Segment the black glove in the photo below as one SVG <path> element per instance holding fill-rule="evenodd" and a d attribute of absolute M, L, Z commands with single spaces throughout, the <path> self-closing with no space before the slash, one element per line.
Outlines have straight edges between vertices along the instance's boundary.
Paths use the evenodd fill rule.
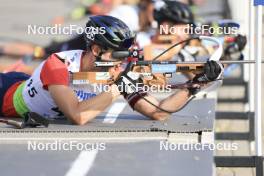
<path fill-rule="evenodd" d="M 143 82 L 141 78 L 134 79 L 130 76 L 128 75 L 131 69 L 132 65 L 131 61 L 127 66 L 124 72 L 122 72 L 118 78 L 115 82 L 115 83 L 118 87 L 120 93 L 125 96 L 132 93 L 140 91 L 138 90 L 143 87 Z"/>
<path fill-rule="evenodd" d="M 147 91 L 146 93 L 143 89 L 143 80 L 140 78 L 134 77 L 131 75 L 129 75 L 131 68 L 132 63 L 130 62 L 126 68 L 124 72 L 122 72 L 118 79 L 115 82 L 115 83 L 118 87 L 119 91 L 124 97 L 132 108 L 133 110 L 135 105 L 141 98 L 147 96 Z"/>
<path fill-rule="evenodd" d="M 222 76 L 223 70 L 223 66 L 222 64 L 217 62 L 213 60 L 209 60 L 211 61 L 206 61 L 208 62 L 204 65 L 204 69 L 203 73 L 196 75 L 193 80 L 193 83 L 205 82 L 214 81 L 218 79 Z"/>
<path fill-rule="evenodd" d="M 236 36 L 234 42 L 232 42 L 228 44 L 227 45 L 224 50 L 224 56 L 225 60 L 239 60 L 243 59 L 243 58 L 242 50 L 244 49 L 247 42 L 247 40 L 246 36 L 245 36 L 238 34 L 238 36 Z"/>

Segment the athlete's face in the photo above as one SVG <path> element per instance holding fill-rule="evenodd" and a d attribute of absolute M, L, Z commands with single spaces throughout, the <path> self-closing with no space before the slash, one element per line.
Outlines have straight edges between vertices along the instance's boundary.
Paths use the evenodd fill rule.
<path fill-rule="evenodd" d="M 111 56 L 112 54 L 112 50 L 107 50 L 102 52 L 104 53 L 101 55 L 101 60 L 104 61 L 114 61 Z"/>
<path fill-rule="evenodd" d="M 170 22 L 163 22 L 160 27 L 162 27 L 166 29 L 166 33 L 163 31 L 161 32 L 164 32 L 159 34 L 165 34 L 165 35 L 168 34 L 173 37 L 171 39 L 172 43 L 179 42 L 185 40 L 189 37 L 189 25 L 187 24 L 174 24 Z M 159 31 L 160 33 L 160 28 Z"/>
<path fill-rule="evenodd" d="M 178 24 L 174 25 L 174 26 L 177 31 L 177 40 L 180 41 L 186 40 L 189 36 L 188 32 L 189 28 L 189 26 L 185 24 Z"/>
<path fill-rule="evenodd" d="M 102 53 L 101 56 L 101 60 L 104 61 L 116 61 L 116 60 L 112 58 L 112 54 L 113 50 L 109 49 L 107 49 L 107 50 L 100 47 L 101 46 L 96 45 L 95 47 L 91 47 L 93 48 L 93 52 L 94 56 L 99 56 L 100 53 Z M 118 64 L 113 67 L 110 67 L 108 71 L 109 71 L 110 75 L 114 78 L 112 79 L 116 79 L 119 75 L 124 69 L 123 70 L 122 64 Z M 120 60 L 122 60 L 121 58 Z"/>
<path fill-rule="evenodd" d="M 93 46 L 93 50 L 94 56 L 99 56 L 101 53 L 101 57 L 100 55 L 102 61 L 116 61 L 112 56 L 112 54 L 113 50 L 111 49 L 106 49 L 101 47 L 97 45 L 96 44 L 94 48 Z"/>
<path fill-rule="evenodd" d="M 109 70 L 109 72 L 113 79 L 116 80 L 119 75 L 123 70 L 121 66 L 121 64 L 118 64 L 113 67 L 110 67 Z M 116 60 L 112 58 L 112 53 L 113 51 L 111 50 L 109 50 L 103 53 L 101 57 L 102 61 L 116 61 Z"/>

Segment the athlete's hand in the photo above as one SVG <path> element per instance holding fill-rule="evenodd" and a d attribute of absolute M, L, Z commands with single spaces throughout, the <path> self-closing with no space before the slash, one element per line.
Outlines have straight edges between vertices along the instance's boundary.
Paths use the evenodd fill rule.
<path fill-rule="evenodd" d="M 243 57 L 242 50 L 244 49 L 246 44 L 247 44 L 247 40 L 246 36 L 245 36 L 238 34 L 239 35 L 235 37 L 234 41 L 227 44 L 224 49 L 224 59 L 227 60 L 241 60 Z"/>
<path fill-rule="evenodd" d="M 125 70 L 121 73 L 115 82 L 115 83 L 118 87 L 120 93 L 124 95 L 130 94 L 138 91 L 138 86 L 143 83 L 141 79 L 138 79 L 134 80 L 128 75 L 131 70 L 131 66 L 132 64 L 130 61 L 127 66 Z"/>
<path fill-rule="evenodd" d="M 199 83 L 200 82 L 205 82 L 214 81 L 221 78 L 224 68 L 222 64 L 213 60 L 209 61 L 208 60 L 206 64 L 205 64 L 203 73 L 196 75 L 193 79 L 194 84 L 195 82 Z"/>
<path fill-rule="evenodd" d="M 115 81 L 116 79 L 117 81 L 118 76 L 122 73 L 123 69 L 122 70 L 121 64 L 119 64 L 109 69 L 109 73 L 111 76 L 111 80 Z"/>

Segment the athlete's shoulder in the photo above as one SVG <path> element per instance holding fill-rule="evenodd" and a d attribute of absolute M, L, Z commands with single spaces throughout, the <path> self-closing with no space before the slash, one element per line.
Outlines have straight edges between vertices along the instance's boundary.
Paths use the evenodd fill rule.
<path fill-rule="evenodd" d="M 66 60 L 71 60 L 71 62 L 72 62 L 77 59 L 81 58 L 82 55 L 84 51 L 82 50 L 70 50 L 66 51 L 61 51 L 63 52 L 54 53 L 54 55 L 55 55 L 61 59 Z"/>

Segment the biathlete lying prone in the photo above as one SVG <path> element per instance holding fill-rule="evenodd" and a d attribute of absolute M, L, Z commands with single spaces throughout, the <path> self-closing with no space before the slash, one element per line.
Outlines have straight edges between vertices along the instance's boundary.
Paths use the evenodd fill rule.
<path fill-rule="evenodd" d="M 98 71 L 102 69 L 94 66 L 94 61 L 112 61 L 111 55 L 112 51 L 128 50 L 134 43 L 135 36 L 127 26 L 119 19 L 109 16 L 91 16 L 86 25 L 87 28 L 98 28 L 103 27 L 105 33 L 92 33 L 85 35 L 85 39 L 87 47 L 86 51 L 80 50 L 74 50 L 55 53 L 50 56 L 38 66 L 31 76 L 18 72 L 0 73 L 0 80 L 1 116 L 10 117 L 24 117 L 27 112 L 35 112 L 46 118 L 66 117 L 75 124 L 82 125 L 90 121 L 102 112 L 114 102 L 122 94 L 131 107 L 136 111 L 152 119 L 159 120 L 166 120 L 171 114 L 160 110 L 161 108 L 174 112 L 181 108 L 188 100 L 200 87 L 197 85 L 187 89 L 183 89 L 160 101 L 149 95 L 141 89 L 137 92 L 127 93 L 126 91 L 128 87 L 133 86 L 141 80 L 127 82 L 127 76 L 120 65 L 109 68 L 109 71 L 112 75 L 115 81 L 110 86 L 110 90 L 106 92 L 102 92 L 95 94 L 95 92 L 85 92 L 87 96 L 82 96 L 78 92 L 83 91 L 74 86 L 71 82 L 71 73 L 75 72 Z M 194 77 L 204 77 L 211 81 L 218 79 L 221 75 L 223 71 L 222 65 L 214 61 L 210 61 L 205 64 L 205 72 Z M 156 105 L 155 107 L 144 99 L 146 99 Z"/>

